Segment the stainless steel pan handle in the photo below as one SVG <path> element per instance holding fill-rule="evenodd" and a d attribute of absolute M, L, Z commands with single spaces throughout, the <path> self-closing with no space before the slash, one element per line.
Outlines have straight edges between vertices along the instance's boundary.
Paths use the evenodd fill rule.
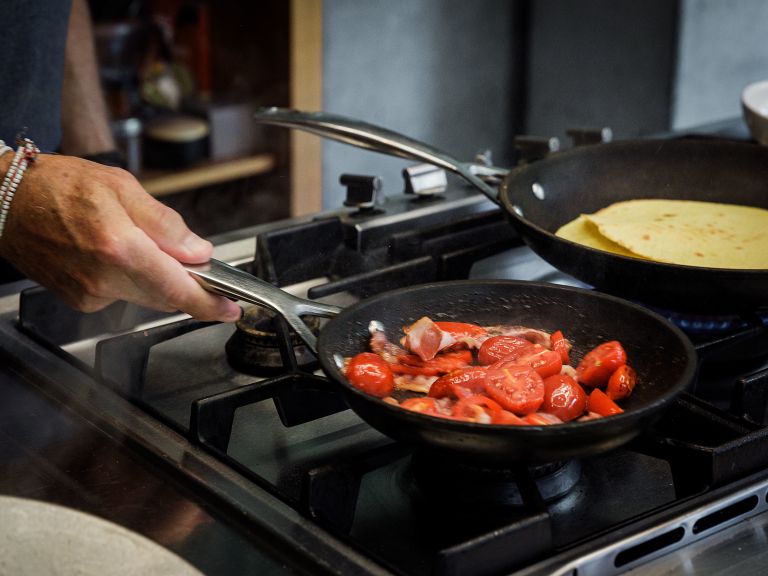
<path fill-rule="evenodd" d="M 196 265 L 183 264 L 184 268 L 208 291 L 228 297 L 264 306 L 284 317 L 289 324 L 313 352 L 317 353 L 317 344 L 316 337 L 302 320 L 301 315 L 332 317 L 342 311 L 339 307 L 296 297 L 265 281 L 215 258 L 204 264 Z"/>
<path fill-rule="evenodd" d="M 451 171 L 461 176 L 492 201 L 499 204 L 497 191 L 476 175 L 486 173 L 490 168 L 459 161 L 448 154 L 429 145 L 384 128 L 346 117 L 319 112 L 311 113 L 282 108 L 267 108 L 254 114 L 254 120 L 259 123 L 298 129 L 363 148 L 396 156 L 426 162 Z M 503 176 L 504 170 L 492 169 L 498 172 L 497 176 Z"/>

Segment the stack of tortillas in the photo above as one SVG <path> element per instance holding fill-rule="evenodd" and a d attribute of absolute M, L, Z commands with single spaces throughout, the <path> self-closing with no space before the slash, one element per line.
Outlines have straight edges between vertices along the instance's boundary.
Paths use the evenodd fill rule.
<path fill-rule="evenodd" d="M 594 248 L 623 255 L 667 263 L 716 268 L 747 269 L 768 269 L 768 210 L 747 206 L 709 202 L 655 199 L 639 199 L 615 203 L 593 214 L 583 214 L 559 229 L 557 236 Z"/>

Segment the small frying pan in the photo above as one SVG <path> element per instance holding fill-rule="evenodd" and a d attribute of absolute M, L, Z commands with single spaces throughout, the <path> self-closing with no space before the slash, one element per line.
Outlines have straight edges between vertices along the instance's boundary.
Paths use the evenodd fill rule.
<path fill-rule="evenodd" d="M 585 456 L 617 448 L 640 434 L 693 380 L 696 369 L 696 352 L 683 333 L 662 317 L 640 306 L 598 292 L 548 284 L 512 281 L 463 281 L 432 283 L 379 294 L 345 309 L 295 297 L 266 282 L 222 262 L 212 260 L 204 265 L 186 265 L 186 269 L 209 291 L 265 306 L 282 315 L 318 357 L 324 373 L 341 389 L 350 407 L 366 422 L 391 438 L 448 455 L 462 462 L 487 466 L 503 466 L 544 463 Z M 639 378 L 634 394 L 623 403 L 624 414 L 600 419 L 549 426 L 517 426 L 487 425 L 439 418 L 406 410 L 360 391 L 348 383 L 336 359 L 368 350 L 370 321 L 377 320 L 383 324 L 391 341 L 396 341 L 401 330 L 424 315 L 436 320 L 453 320 L 488 325 L 522 325 L 549 331 L 561 329 L 574 345 L 571 355 L 574 362 L 599 343 L 615 339 L 622 343 Z M 316 339 L 300 317 L 309 315 L 331 317 Z"/>
<path fill-rule="evenodd" d="M 433 147 L 388 130 L 352 119 L 323 113 L 307 113 L 273 108 L 257 113 L 253 119 L 261 123 L 299 129 L 368 149 L 427 162 L 459 174 L 504 210 L 511 223 L 534 251 L 557 268 L 602 291 L 674 311 L 701 313 L 751 313 L 768 305 L 768 269 L 744 270 L 678 265 L 622 256 L 587 247 L 555 236 L 557 229 L 584 213 L 590 213 L 620 201 L 644 198 L 658 198 L 740 204 L 768 209 L 768 148 L 745 143 L 707 140 L 648 140 L 624 141 L 586 146 L 560 152 L 542 160 L 510 170 L 464 163 Z M 501 182 L 500 193 L 486 182 L 489 177 Z"/>

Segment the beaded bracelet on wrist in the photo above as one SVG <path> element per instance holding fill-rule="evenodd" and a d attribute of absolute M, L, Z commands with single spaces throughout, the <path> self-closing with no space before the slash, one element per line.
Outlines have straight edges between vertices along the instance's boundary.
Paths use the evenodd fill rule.
<path fill-rule="evenodd" d="M 2 237 L 8 213 L 15 193 L 20 183 L 29 164 L 34 162 L 40 150 L 37 147 L 29 138 L 24 138 L 20 142 L 10 166 L 0 186 L 0 237 Z M 3 143 L 0 147 L 0 157 L 8 150 L 3 151 L 3 147 L 9 148 Z"/>

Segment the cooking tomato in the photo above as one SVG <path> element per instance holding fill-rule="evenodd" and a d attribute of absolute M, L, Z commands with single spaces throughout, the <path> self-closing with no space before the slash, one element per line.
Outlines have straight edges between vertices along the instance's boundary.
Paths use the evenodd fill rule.
<path fill-rule="evenodd" d="M 457 340 L 468 337 L 473 338 L 478 336 L 482 336 L 486 334 L 486 329 L 478 325 L 469 323 L 446 321 L 437 321 L 433 323 L 440 329 L 452 335 Z"/>
<path fill-rule="evenodd" d="M 544 379 L 544 400 L 539 410 L 556 416 L 564 422 L 577 418 L 585 413 L 587 402 L 587 396 L 583 389 L 571 376 L 556 374 Z"/>
<path fill-rule="evenodd" d="M 504 408 L 518 415 L 524 415 L 536 411 L 543 401 L 544 393 L 544 388 L 542 379 L 538 373 L 530 367 L 513 365 L 507 367 L 491 369 L 488 370 L 485 381 L 485 389 L 487 394 Z"/>
<path fill-rule="evenodd" d="M 484 395 L 478 394 L 459 399 L 453 407 L 452 414 L 456 418 L 475 422 L 488 423 L 492 423 L 498 419 L 502 411 L 501 406 L 493 400 Z"/>
<path fill-rule="evenodd" d="M 357 388 L 372 395 L 379 397 L 389 396 L 394 388 L 394 376 L 387 362 L 377 354 L 369 352 L 363 352 L 355 356 L 349 361 L 345 374 L 350 383 Z"/>
<path fill-rule="evenodd" d="M 463 369 L 454 371 L 439 378 L 431 385 L 428 395 L 435 398 L 448 397 L 448 396 L 457 398 L 468 395 L 480 393 L 484 391 L 484 385 L 487 368 L 480 366 L 474 366 Z"/>
<path fill-rule="evenodd" d="M 599 345 L 586 354 L 576 369 L 578 381 L 587 386 L 592 387 L 604 387 L 607 383 L 611 375 L 621 366 L 627 363 L 627 355 L 621 344 L 617 341 L 610 341 Z"/>
<path fill-rule="evenodd" d="M 621 366 L 613 373 L 609 379 L 606 391 L 608 397 L 615 401 L 623 399 L 631 395 L 636 383 L 637 378 L 636 371 L 627 364 Z"/>
<path fill-rule="evenodd" d="M 485 365 L 490 365 L 520 350 L 534 346 L 531 342 L 521 337 L 500 335 L 489 338 L 483 342 L 478 352 L 478 363 Z"/>
<path fill-rule="evenodd" d="M 622 413 L 623 409 L 620 407 L 599 388 L 594 388 L 590 394 L 587 401 L 587 407 L 588 411 L 604 416 L 608 416 Z"/>
<path fill-rule="evenodd" d="M 514 362 L 532 367 L 543 379 L 560 373 L 562 366 L 561 356 L 557 352 L 549 350 L 539 345 L 533 344 L 534 349 L 522 354 L 512 354 L 515 358 Z M 501 362 L 506 362 L 506 358 Z"/>
<path fill-rule="evenodd" d="M 564 337 L 562 331 L 558 330 L 551 334 L 550 340 L 552 350 L 559 353 L 563 364 L 566 365 L 570 363 L 569 354 L 571 345 Z"/>
<path fill-rule="evenodd" d="M 436 399 L 428 397 L 414 397 L 404 400 L 400 405 L 401 407 L 416 412 L 438 416 L 442 415 L 439 409 Z"/>

